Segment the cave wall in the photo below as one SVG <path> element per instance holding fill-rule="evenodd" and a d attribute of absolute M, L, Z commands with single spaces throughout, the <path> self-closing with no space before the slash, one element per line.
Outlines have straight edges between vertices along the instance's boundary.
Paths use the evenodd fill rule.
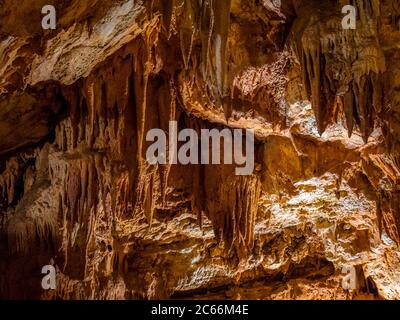
<path fill-rule="evenodd" d="M 40 29 L 42 1 L 21 1 L 21 5 L 5 0 L 0 7 L 0 271 L 0 298 L 83 299 L 227 298 L 234 299 L 343 299 L 372 298 L 397 299 L 400 295 L 399 133 L 398 124 L 398 52 L 400 7 L 397 1 L 353 0 L 358 12 L 356 30 L 343 30 L 341 9 L 347 1 L 283 1 L 279 8 L 272 1 L 234 0 L 165 0 L 53 3 L 57 9 L 57 30 Z M 179 129 L 253 129 L 255 136 L 255 170 L 251 176 L 236 176 L 234 165 L 150 165 L 146 160 L 146 133 L 154 127 L 168 132 L 170 121 L 177 121 Z M 44 292 L 41 287 L 41 267 L 52 263 L 57 269 L 57 289 Z M 348 265 L 357 269 L 357 287 L 346 291 L 342 286 L 342 267 Z"/>

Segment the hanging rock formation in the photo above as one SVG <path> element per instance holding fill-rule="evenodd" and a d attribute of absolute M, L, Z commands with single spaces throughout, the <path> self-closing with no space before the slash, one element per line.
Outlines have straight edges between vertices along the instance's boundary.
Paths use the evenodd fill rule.
<path fill-rule="evenodd" d="M 356 30 L 343 30 L 341 9 L 348 1 L 282 0 L 279 7 L 276 1 L 218 0 L 74 1 L 55 5 L 57 12 L 57 30 L 42 30 L 40 11 L 45 1 L 2 1 L 0 8 L 0 299 L 140 299 L 199 298 L 222 299 L 396 299 L 400 297 L 400 120 L 399 77 L 400 6 L 398 1 L 352 0 L 357 12 Z M 178 130 L 227 129 L 251 129 L 255 135 L 255 167 L 252 175 L 236 176 L 233 164 L 148 164 L 145 153 L 151 143 L 145 139 L 148 131 L 156 127 L 168 133 L 170 121 L 178 122 Z M 52 263 L 57 271 L 57 289 L 46 291 L 41 289 L 41 267 Z M 344 265 L 356 268 L 357 286 L 349 290 L 342 287 Z"/>

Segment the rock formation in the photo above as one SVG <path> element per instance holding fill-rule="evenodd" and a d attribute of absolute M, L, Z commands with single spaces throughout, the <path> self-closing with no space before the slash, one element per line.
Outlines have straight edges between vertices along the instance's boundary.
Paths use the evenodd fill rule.
<path fill-rule="evenodd" d="M 106 1 L 0 0 L 0 299 L 400 299 L 400 2 L 396 0 L 281 0 L 207 0 L 112 0 Z M 148 164 L 146 132 L 157 127 L 168 133 L 169 121 L 177 121 L 179 129 L 252 129 L 255 135 L 255 169 L 252 175 L 236 176 L 234 165 Z M 57 9 L 57 29 L 43 30 L 41 7 L 50 4 Z M 41 268 L 52 264 L 58 273 L 56 290 L 43 290 Z M 357 14 L 356 29 L 342 29 L 343 6 L 354 5 Z M 344 266 L 355 269 L 356 287 L 348 289 L 343 286 Z"/>

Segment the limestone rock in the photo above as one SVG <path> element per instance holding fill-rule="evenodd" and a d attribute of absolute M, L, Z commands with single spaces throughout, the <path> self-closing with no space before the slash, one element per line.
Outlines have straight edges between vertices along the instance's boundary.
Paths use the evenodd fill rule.
<path fill-rule="evenodd" d="M 220 0 L 131 0 L 54 2 L 57 12 L 57 30 L 41 29 L 41 9 L 48 1 L 0 1 L 0 295 L 4 299 L 307 299 L 400 299 L 400 78 L 400 6 L 398 1 L 355 0 L 357 29 L 343 30 L 341 9 L 348 1 L 282 0 L 279 7 L 276 1 Z M 150 164 L 146 161 L 146 133 L 155 127 L 167 132 L 171 121 L 177 121 L 179 129 L 252 129 L 255 135 L 255 171 L 249 176 L 236 176 L 234 165 Z M 42 266 L 53 264 L 57 271 L 57 290 L 44 291 L 40 287 Z M 348 290 L 343 285 L 343 267 L 355 269 L 356 286 Z"/>

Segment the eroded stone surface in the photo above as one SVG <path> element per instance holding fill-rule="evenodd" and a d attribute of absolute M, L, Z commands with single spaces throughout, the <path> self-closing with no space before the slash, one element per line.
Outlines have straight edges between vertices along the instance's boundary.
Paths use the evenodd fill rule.
<path fill-rule="evenodd" d="M 271 1 L 122 0 L 108 1 L 74 1 L 58 5 L 58 30 L 44 32 L 40 27 L 42 1 L 0 2 L 0 255 L 0 296 L 6 298 L 119 299 L 137 298 L 296 299 L 398 299 L 400 295 L 399 135 L 398 120 L 398 49 L 400 8 L 396 1 L 355 0 L 359 15 L 356 30 L 341 30 L 341 9 L 345 1 L 283 1 L 280 9 Z M 168 121 L 176 120 L 181 128 L 252 128 L 256 137 L 256 164 L 253 176 L 236 177 L 232 165 L 149 165 L 145 160 L 145 133 L 154 127 L 168 131 Z M 53 263 L 57 269 L 57 290 L 45 292 L 40 289 L 41 266 Z M 343 266 L 355 266 L 358 287 L 349 291 L 342 288 Z"/>

